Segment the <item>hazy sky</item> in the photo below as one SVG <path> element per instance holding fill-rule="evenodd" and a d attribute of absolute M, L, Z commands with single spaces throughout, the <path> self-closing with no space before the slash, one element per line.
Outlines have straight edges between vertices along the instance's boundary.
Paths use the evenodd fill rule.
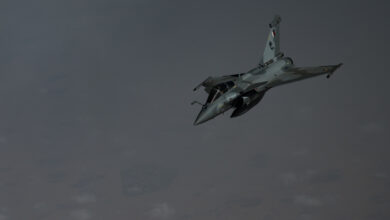
<path fill-rule="evenodd" d="M 303 220 L 353 219 L 390 220 L 390 102 L 389 43 L 390 7 L 387 1 L 246 1 L 76 0 L 22 0 L 18 1 L 2 0 L 0 7 L 0 220 L 109 220 L 215 220 L 278 220 L 282 219 Z M 268 24 L 276 13 L 281 15 L 281 51 L 293 58 L 297 67 L 345 63 L 328 81 L 324 76 L 271 89 L 259 105 L 241 117 L 232 119 L 226 114 L 199 126 L 192 126 L 200 106 L 189 106 L 192 100 L 205 101 L 206 95 L 203 91 L 193 92 L 192 88 L 209 76 L 245 72 L 259 63 L 268 32 Z"/>

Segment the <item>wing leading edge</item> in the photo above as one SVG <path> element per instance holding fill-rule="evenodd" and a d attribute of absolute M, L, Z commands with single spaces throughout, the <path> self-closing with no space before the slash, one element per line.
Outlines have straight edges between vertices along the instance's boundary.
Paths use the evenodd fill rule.
<path fill-rule="evenodd" d="M 323 74 L 327 74 L 328 79 L 339 67 L 343 65 L 343 63 L 340 63 L 336 65 L 319 66 L 307 67 L 295 67 L 288 70 L 296 74 L 304 76 L 315 76 Z"/>

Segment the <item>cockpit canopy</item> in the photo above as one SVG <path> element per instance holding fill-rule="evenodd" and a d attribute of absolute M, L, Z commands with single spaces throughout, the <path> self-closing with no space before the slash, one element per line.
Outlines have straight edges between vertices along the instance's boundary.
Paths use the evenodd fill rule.
<path fill-rule="evenodd" d="M 212 103 L 213 102 L 219 97 L 233 87 L 234 87 L 235 83 L 232 81 L 229 81 L 222 83 L 215 86 L 210 89 L 209 95 L 207 99 L 206 104 Z"/>

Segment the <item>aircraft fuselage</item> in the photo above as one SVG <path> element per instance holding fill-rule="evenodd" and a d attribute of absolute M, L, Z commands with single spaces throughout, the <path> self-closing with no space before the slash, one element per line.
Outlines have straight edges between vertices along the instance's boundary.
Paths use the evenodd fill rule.
<path fill-rule="evenodd" d="M 257 67 L 252 69 L 245 73 L 240 74 L 228 75 L 217 77 L 209 77 L 193 90 L 197 90 L 200 86 L 204 86 L 206 91 L 209 95 L 205 104 L 202 104 L 202 108 L 194 123 L 196 125 L 203 123 L 227 111 L 232 108 L 236 108 L 230 117 L 236 117 L 245 113 L 260 102 L 266 92 L 273 87 L 292 82 L 305 79 L 316 76 L 327 74 L 327 79 L 338 68 L 343 64 L 334 65 L 307 67 L 295 67 L 291 58 L 284 56 L 280 49 L 280 40 L 279 25 L 281 21 L 281 17 L 276 15 L 269 25 L 270 31 L 268 35 L 267 40 L 262 59 Z M 194 103 L 200 103 L 195 101 Z"/>
<path fill-rule="evenodd" d="M 212 102 L 203 106 L 194 123 L 196 125 L 203 123 L 227 111 L 235 106 L 235 103 L 239 97 L 245 102 L 248 98 L 248 107 L 251 108 L 259 102 L 258 98 L 262 98 L 265 92 L 271 88 L 284 84 L 293 82 L 325 74 L 330 74 L 342 64 L 336 65 L 323 66 L 317 67 L 313 67 L 311 72 L 305 70 L 299 71 L 299 67 L 295 69 L 291 58 L 285 57 L 281 57 L 268 65 L 263 67 L 258 67 L 251 70 L 244 74 L 243 74 L 234 81 L 235 85 L 230 89 Z M 250 92 L 255 90 L 257 93 L 252 93 L 252 97 L 246 97 L 245 94 Z M 251 101 L 257 101 L 255 104 L 251 106 Z M 241 115 L 239 114 L 231 116 L 234 117 Z"/>

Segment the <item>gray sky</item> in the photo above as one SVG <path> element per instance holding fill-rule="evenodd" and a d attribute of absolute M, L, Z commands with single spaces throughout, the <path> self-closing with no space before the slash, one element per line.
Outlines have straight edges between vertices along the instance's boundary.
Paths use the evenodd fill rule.
<path fill-rule="evenodd" d="M 134 219 L 146 220 L 277 219 L 309 220 L 314 219 L 357 219 L 384 220 L 390 218 L 390 195 L 389 128 L 390 117 L 388 57 L 390 32 L 389 3 L 377 1 L 244 1 L 71 0 L 65 1 L 42 0 L 34 1 L 0 1 L 0 220 L 39 219 L 79 220 Z M 320 77 L 276 88 L 267 93 L 261 103 L 242 117 L 231 119 L 226 114 L 198 127 L 192 124 L 200 107 L 189 105 L 192 100 L 205 100 L 205 92 L 192 93 L 192 88 L 208 76 L 244 72 L 255 66 L 260 59 L 268 32 L 268 23 L 276 13 L 281 15 L 281 50 L 299 66 L 306 66 L 345 63 L 330 80 Z"/>

